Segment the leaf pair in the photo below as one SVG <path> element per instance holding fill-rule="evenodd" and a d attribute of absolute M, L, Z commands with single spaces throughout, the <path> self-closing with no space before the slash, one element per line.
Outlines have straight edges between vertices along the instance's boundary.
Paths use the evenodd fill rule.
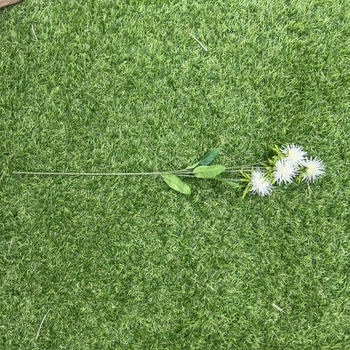
<path fill-rule="evenodd" d="M 211 162 L 215 159 L 219 152 L 219 149 L 212 149 L 207 152 L 200 160 L 199 162 L 187 168 L 187 170 L 193 170 L 193 175 L 198 178 L 214 178 L 225 170 L 225 166 L 221 165 L 216 165 L 210 166 Z M 165 182 L 173 189 L 179 192 L 187 195 L 191 195 L 191 190 L 189 186 L 182 181 L 179 177 L 172 173 L 166 173 L 161 175 Z"/>

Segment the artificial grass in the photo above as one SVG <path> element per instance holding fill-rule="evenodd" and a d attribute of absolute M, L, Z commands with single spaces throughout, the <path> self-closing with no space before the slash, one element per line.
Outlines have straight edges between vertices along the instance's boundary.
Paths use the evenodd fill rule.
<path fill-rule="evenodd" d="M 350 13 L 348 1 L 231 1 L 182 2 L 132 1 L 27 1 L 0 11 L 0 133 L 1 180 L 0 309 L 0 346 L 7 349 L 345 349 L 349 346 L 349 156 L 349 57 Z M 265 158 L 271 144 L 282 145 L 288 141 L 299 144 L 325 161 L 327 175 L 311 187 L 294 185 L 277 188 L 268 198 L 248 196 L 242 201 L 240 192 L 211 181 L 189 181 L 193 192 L 189 198 L 170 190 L 160 178 L 76 178 L 13 176 L 11 171 L 134 171 L 173 170 L 192 164 L 209 148 L 222 148 L 218 162 L 231 165 L 246 164 Z M 188 33 L 199 39 L 209 51 L 204 50 Z M 40 323 L 50 309 L 36 338 Z"/>

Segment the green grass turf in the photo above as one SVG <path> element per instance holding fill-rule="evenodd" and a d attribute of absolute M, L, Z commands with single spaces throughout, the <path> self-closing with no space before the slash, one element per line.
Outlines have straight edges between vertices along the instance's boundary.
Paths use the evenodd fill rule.
<path fill-rule="evenodd" d="M 349 286 L 350 250 L 349 224 L 350 92 L 350 4 L 347 0 L 271 1 L 120 1 L 26 0 L 20 4 L 0 10 L 0 320 L 0 349 L 350 349 L 350 293 Z M 248 196 L 242 201 L 240 192 L 213 181 L 188 181 L 194 192 L 188 198 L 172 190 L 158 177 L 121 178 L 95 177 L 90 178 L 14 176 L 11 171 L 146 171 L 178 169 L 193 163 L 208 149 L 218 147 L 222 150 L 217 161 L 227 165 L 248 164 L 264 158 L 272 144 L 282 145 L 287 142 L 303 145 L 309 153 L 324 159 L 327 175 L 314 184 L 310 194 L 306 185 L 280 186 L 267 198 Z M 191 37 L 190 32 L 208 48 L 207 52 Z"/>

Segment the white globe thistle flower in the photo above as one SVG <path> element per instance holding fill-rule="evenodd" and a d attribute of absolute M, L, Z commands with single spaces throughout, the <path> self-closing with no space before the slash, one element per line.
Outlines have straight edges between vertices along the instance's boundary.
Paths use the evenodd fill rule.
<path fill-rule="evenodd" d="M 279 184 L 288 183 L 292 183 L 293 179 L 297 173 L 297 170 L 294 164 L 290 161 L 285 158 L 280 158 L 275 164 L 275 168 L 273 172 L 274 177 L 275 181 Z"/>
<path fill-rule="evenodd" d="M 300 165 L 304 161 L 307 154 L 307 152 L 303 150 L 303 147 L 301 146 L 296 145 L 292 144 L 288 144 L 281 149 L 282 154 L 285 156 L 285 159 L 291 162 L 295 165 Z"/>
<path fill-rule="evenodd" d="M 250 187 L 250 192 L 263 196 L 268 195 L 272 189 L 272 185 L 268 179 L 263 172 L 259 170 L 255 170 L 252 174 L 251 178 Z"/>
<path fill-rule="evenodd" d="M 305 168 L 304 169 L 302 175 L 302 179 L 310 182 L 315 181 L 315 179 L 319 176 L 323 175 L 325 173 L 324 169 L 323 162 L 315 157 L 313 159 L 311 156 L 311 158 L 304 160 L 301 165 Z"/>

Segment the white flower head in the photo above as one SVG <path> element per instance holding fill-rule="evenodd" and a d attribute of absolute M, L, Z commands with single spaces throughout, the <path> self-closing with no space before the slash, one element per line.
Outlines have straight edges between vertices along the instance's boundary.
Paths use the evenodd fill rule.
<path fill-rule="evenodd" d="M 325 173 L 324 169 L 323 162 L 315 157 L 314 158 L 310 157 L 310 158 L 303 161 L 301 165 L 305 168 L 302 174 L 302 179 L 310 182 L 315 181 L 315 179 L 319 176 L 323 175 Z"/>
<path fill-rule="evenodd" d="M 286 158 L 282 158 L 278 160 L 277 160 L 275 164 L 275 168 L 273 173 L 275 181 L 279 184 L 285 183 L 289 183 L 293 182 L 293 178 L 297 175 L 297 170 L 294 164 Z"/>
<path fill-rule="evenodd" d="M 303 150 L 303 147 L 292 144 L 286 144 L 281 150 L 282 153 L 285 157 L 285 159 L 291 162 L 295 165 L 300 165 L 304 161 L 307 154 L 307 152 Z"/>
<path fill-rule="evenodd" d="M 250 192 L 263 196 L 269 194 L 272 189 L 272 185 L 268 179 L 263 172 L 259 170 L 254 170 L 251 177 L 250 188 Z"/>

